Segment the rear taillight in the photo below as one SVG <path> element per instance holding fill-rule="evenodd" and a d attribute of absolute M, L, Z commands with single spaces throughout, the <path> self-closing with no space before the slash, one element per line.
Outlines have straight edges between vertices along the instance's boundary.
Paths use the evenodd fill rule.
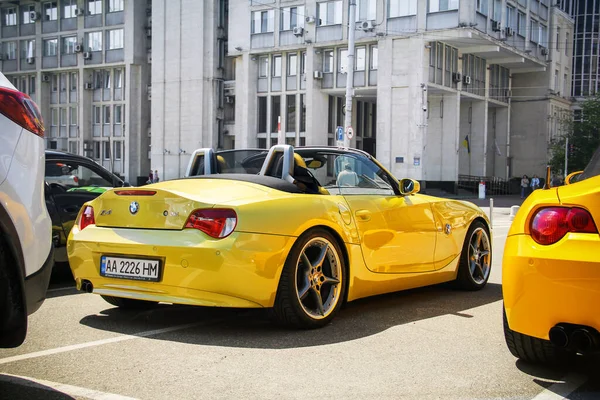
<path fill-rule="evenodd" d="M 585 233 L 599 233 L 589 212 L 581 208 L 555 207 L 547 207 L 538 209 L 531 218 L 530 231 L 532 238 L 538 243 L 544 245 L 554 244 L 563 238 L 568 232 Z"/>
<path fill-rule="evenodd" d="M 230 209 L 200 209 L 192 212 L 184 228 L 193 228 L 201 231 L 214 238 L 224 238 L 230 235 L 234 230 L 237 224 L 237 216 L 234 210 Z"/>
<path fill-rule="evenodd" d="M 0 87 L 0 113 L 23 128 L 43 138 L 45 129 L 42 116 L 36 104 L 31 100 L 29 96 L 21 92 L 3 87 Z"/>
<path fill-rule="evenodd" d="M 79 224 L 79 229 L 82 230 L 88 226 L 94 224 L 95 224 L 95 220 L 93 207 L 89 206 L 86 206 L 83 211 L 80 217 Z"/>
<path fill-rule="evenodd" d="M 146 190 L 116 190 L 113 192 L 117 195 L 124 196 L 152 196 L 156 194 L 156 191 Z"/>

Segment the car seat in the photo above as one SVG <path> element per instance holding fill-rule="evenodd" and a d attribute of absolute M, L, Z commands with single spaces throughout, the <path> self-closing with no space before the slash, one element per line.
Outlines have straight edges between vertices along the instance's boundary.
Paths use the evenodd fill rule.
<path fill-rule="evenodd" d="M 294 167 L 292 176 L 296 182 L 294 182 L 304 193 L 319 194 L 329 194 L 329 192 L 321 186 L 317 180 L 312 174 L 308 168 L 304 160 L 298 153 L 294 153 Z"/>

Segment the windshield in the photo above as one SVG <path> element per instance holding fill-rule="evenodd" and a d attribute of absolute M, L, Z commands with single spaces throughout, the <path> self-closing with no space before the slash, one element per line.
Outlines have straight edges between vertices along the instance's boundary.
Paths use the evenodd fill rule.
<path fill-rule="evenodd" d="M 576 181 L 581 181 L 588 178 L 600 175 L 600 146 L 594 154 L 591 159 L 584 171 L 579 177 Z"/>

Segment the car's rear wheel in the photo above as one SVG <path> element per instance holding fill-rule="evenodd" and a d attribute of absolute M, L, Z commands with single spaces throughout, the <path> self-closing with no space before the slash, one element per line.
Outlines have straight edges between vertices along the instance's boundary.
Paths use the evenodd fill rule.
<path fill-rule="evenodd" d="M 347 278 L 344 258 L 338 242 L 332 234 L 323 229 L 313 229 L 300 236 L 292 248 L 284 266 L 279 284 L 277 295 L 273 311 L 278 321 L 288 326 L 305 329 L 320 328 L 330 322 L 341 306 L 344 298 Z"/>
<path fill-rule="evenodd" d="M 487 283 L 490 274 L 492 261 L 491 242 L 488 229 L 485 224 L 479 221 L 475 221 L 470 226 L 466 236 L 460 258 L 458 271 L 455 286 L 461 289 L 474 291 L 482 289 Z"/>
<path fill-rule="evenodd" d="M 144 309 L 151 308 L 156 306 L 157 302 L 142 300 L 133 299 L 116 297 L 111 296 L 101 295 L 104 300 L 110 304 L 124 309 Z"/>
<path fill-rule="evenodd" d="M 516 332 L 510 329 L 504 308 L 503 311 L 503 321 L 505 341 L 510 352 L 516 357 L 524 361 L 532 363 L 549 364 L 559 364 L 566 363 L 572 360 L 575 355 L 562 348 L 558 347 L 548 340 L 541 339 Z"/>

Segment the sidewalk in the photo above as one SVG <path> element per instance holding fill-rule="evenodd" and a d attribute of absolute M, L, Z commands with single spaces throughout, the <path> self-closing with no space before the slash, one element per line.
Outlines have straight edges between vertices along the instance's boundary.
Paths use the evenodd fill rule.
<path fill-rule="evenodd" d="M 513 206 L 520 206 L 524 199 L 521 199 L 519 195 L 504 195 L 500 196 L 496 196 L 486 197 L 485 199 L 471 198 L 465 198 L 464 200 L 471 202 L 481 207 L 490 207 L 490 198 L 493 198 L 494 208 L 509 208 Z"/>

